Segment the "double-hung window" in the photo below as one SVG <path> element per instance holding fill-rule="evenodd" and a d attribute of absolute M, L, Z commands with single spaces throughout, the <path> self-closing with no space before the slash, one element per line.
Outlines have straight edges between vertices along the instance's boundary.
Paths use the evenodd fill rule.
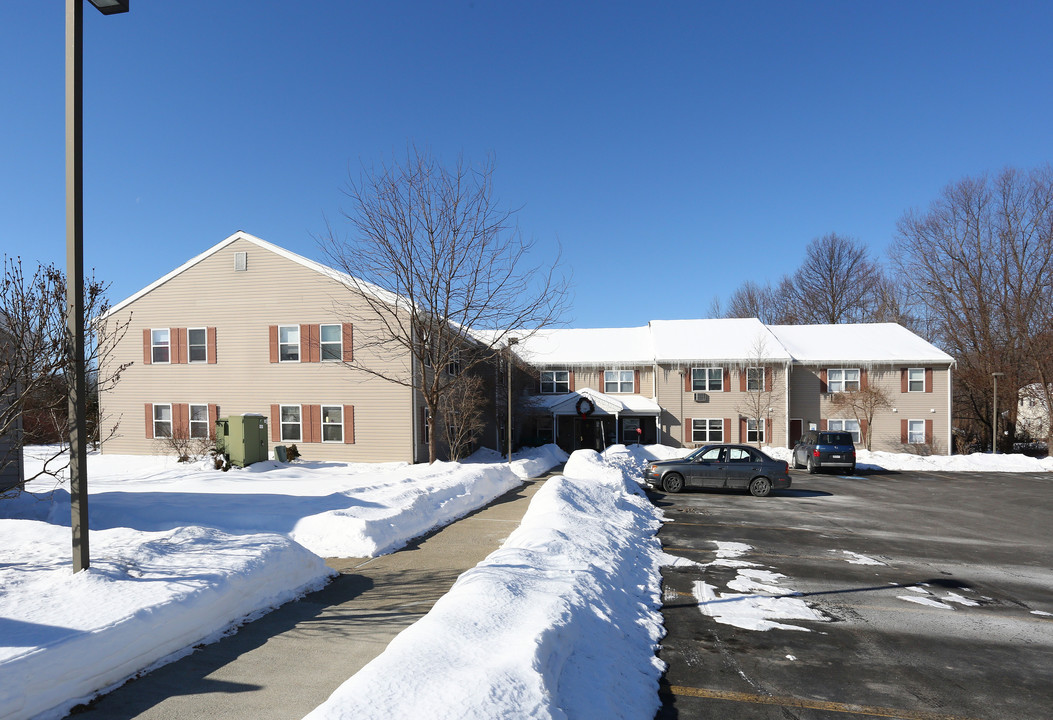
<path fill-rule="evenodd" d="M 692 386 L 692 392 L 702 392 L 713 391 L 718 392 L 723 391 L 723 368 L 719 367 L 711 367 L 709 368 L 694 368 L 691 370 Z"/>
<path fill-rule="evenodd" d="M 302 441 L 302 423 L 301 406 L 297 405 L 282 405 L 280 408 L 280 429 L 282 441 Z"/>
<path fill-rule="evenodd" d="M 860 390 L 860 369 L 830 369 L 828 372 L 828 392 L 832 393 L 843 392 L 852 392 Z"/>
<path fill-rule="evenodd" d="M 714 418 L 712 419 L 692 419 L 692 441 L 696 443 L 719 443 L 724 442 L 723 431 L 724 420 L 720 418 Z"/>
<path fill-rule="evenodd" d="M 541 393 L 545 394 L 570 393 L 569 371 L 563 370 L 541 372 L 540 387 Z"/>
<path fill-rule="evenodd" d="M 764 419 L 755 419 L 751 418 L 746 420 L 747 428 L 747 433 L 746 442 L 753 443 L 765 442 L 765 423 Z"/>
<path fill-rule="evenodd" d="M 854 442 L 858 444 L 862 441 L 860 424 L 858 420 L 850 419 L 830 419 L 826 428 L 830 431 L 841 431 L 851 433 Z"/>
<path fill-rule="evenodd" d="M 171 362 L 171 341 L 169 329 L 155 329 L 151 331 L 151 359 L 152 363 L 167 363 Z"/>
<path fill-rule="evenodd" d="M 207 363 L 207 328 L 192 328 L 187 330 L 188 342 L 188 359 L 190 363 Z"/>
<path fill-rule="evenodd" d="M 926 442 L 925 433 L 925 420 L 908 420 L 908 443 L 913 444 L 923 444 Z"/>
<path fill-rule="evenodd" d="M 908 392 L 925 392 L 925 368 L 908 368 Z"/>
<path fill-rule="evenodd" d="M 455 348 L 450 350 L 446 369 L 446 373 L 452 376 L 460 375 L 461 369 L 459 350 Z"/>
<path fill-rule="evenodd" d="M 545 443 L 551 443 L 555 442 L 554 435 L 554 422 L 552 416 L 538 416 L 536 425 L 538 438 Z"/>
<path fill-rule="evenodd" d="M 153 404 L 153 438 L 170 438 L 173 434 L 172 409 L 171 404 Z"/>
<path fill-rule="evenodd" d="M 279 344 L 279 362 L 299 362 L 300 358 L 300 329 L 298 325 L 278 326 Z"/>
<path fill-rule="evenodd" d="M 321 361 L 341 361 L 343 358 L 343 334 L 342 325 L 338 324 L 324 324 L 320 326 L 320 357 Z"/>
<path fill-rule="evenodd" d="M 344 439 L 343 420 L 343 407 L 340 405 L 328 406 L 323 405 L 321 408 L 322 423 L 322 441 L 327 442 L 342 443 Z"/>
<path fill-rule="evenodd" d="M 189 430 L 191 438 L 207 438 L 210 436 L 209 427 L 209 416 L 207 404 L 190 404 L 189 409 Z"/>
<path fill-rule="evenodd" d="M 634 392 L 634 370 L 614 370 L 604 372 L 604 393 L 630 393 Z"/>
<path fill-rule="evenodd" d="M 747 368 L 747 372 L 746 388 L 748 392 L 760 392 L 764 391 L 764 379 L 765 373 L 764 368 L 758 367 Z"/>

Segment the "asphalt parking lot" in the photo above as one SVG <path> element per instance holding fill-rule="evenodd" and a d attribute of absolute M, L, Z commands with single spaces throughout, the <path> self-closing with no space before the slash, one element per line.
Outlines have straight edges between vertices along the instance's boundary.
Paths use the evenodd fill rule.
<path fill-rule="evenodd" d="M 659 534 L 666 551 L 686 563 L 664 569 L 663 611 L 667 633 L 659 656 L 668 664 L 658 718 L 805 718 L 891 717 L 915 720 L 1053 718 L 1053 473 L 885 473 L 846 477 L 793 471 L 793 488 L 761 498 L 724 490 L 695 490 L 674 495 L 650 493 L 668 520 Z"/>

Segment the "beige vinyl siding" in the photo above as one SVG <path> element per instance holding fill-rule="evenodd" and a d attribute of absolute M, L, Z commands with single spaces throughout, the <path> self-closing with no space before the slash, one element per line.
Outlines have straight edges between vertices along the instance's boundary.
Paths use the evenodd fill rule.
<path fill-rule="evenodd" d="M 410 390 L 335 362 L 270 363 L 269 327 L 273 325 L 326 324 L 353 321 L 356 359 L 379 367 L 381 359 L 364 357 L 360 340 L 377 329 L 352 318 L 341 305 L 351 301 L 348 291 L 326 276 L 250 242 L 238 239 L 121 309 L 118 319 L 133 321 L 114 355 L 113 362 L 132 362 L 115 389 L 102 396 L 104 425 L 119 421 L 118 436 L 104 444 L 105 453 L 148 454 L 158 452 L 157 442 L 146 439 L 144 403 L 215 403 L 221 417 L 250 412 L 269 416 L 272 404 L 354 405 L 354 444 L 296 443 L 305 459 L 337 459 L 353 461 L 412 460 L 412 427 Z M 216 327 L 216 364 L 143 364 L 143 329 L 166 328 Z M 235 252 L 247 252 L 247 271 L 234 271 Z M 388 361 L 387 368 L 402 371 Z"/>
<path fill-rule="evenodd" d="M 681 447 L 682 439 L 686 437 L 686 445 L 692 447 L 698 445 L 691 441 L 690 427 L 684 427 L 685 419 L 718 418 L 730 420 L 730 432 L 725 435 L 724 442 L 730 443 L 747 442 L 742 434 L 740 419 L 747 415 L 746 393 L 740 391 L 739 372 L 745 370 L 746 365 L 710 362 L 679 366 L 661 365 L 657 366 L 658 388 L 657 401 L 663 410 L 660 420 L 660 443 Z M 771 406 L 772 431 L 765 439 L 765 445 L 785 446 L 787 429 L 785 420 L 786 394 L 785 388 L 786 376 L 785 368 L 776 366 L 772 371 L 772 380 L 774 391 Z M 705 394 L 709 397 L 709 402 L 695 402 L 695 393 L 685 391 L 685 378 L 690 372 L 692 367 L 722 367 L 728 370 L 728 391 L 711 391 Z"/>

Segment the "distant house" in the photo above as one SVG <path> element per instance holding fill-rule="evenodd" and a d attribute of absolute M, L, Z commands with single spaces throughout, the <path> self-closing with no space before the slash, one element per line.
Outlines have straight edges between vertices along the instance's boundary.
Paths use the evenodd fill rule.
<path fill-rule="evenodd" d="M 1017 412 L 1017 425 L 1018 431 L 1025 431 L 1032 440 L 1044 440 L 1048 437 L 1050 430 L 1050 418 L 1043 394 L 1043 385 L 1035 383 L 1020 389 Z M 1053 394 L 1053 386 L 1049 386 L 1049 392 Z"/>
<path fill-rule="evenodd" d="M 270 446 L 296 444 L 305 458 L 353 461 L 423 461 L 428 458 L 427 411 L 417 391 L 347 365 L 345 361 L 408 376 L 416 372 L 407 354 L 382 354 L 363 341 L 385 330 L 358 311 L 341 272 L 239 231 L 118 304 L 109 313 L 131 325 L 106 362 L 131 364 L 116 387 L 102 395 L 103 438 L 116 423 L 116 436 L 104 443 L 103 453 L 163 453 L 168 437 L 207 438 L 218 416 L 254 413 L 267 418 Z M 862 439 L 868 428 L 833 402 L 837 394 L 871 386 L 882 387 L 892 402 L 873 419 L 875 448 L 926 445 L 938 452 L 949 451 L 952 359 L 919 337 L 895 324 L 857 325 L 767 326 L 754 319 L 656 320 L 643 327 L 602 329 L 555 329 L 523 334 L 512 350 L 537 378 L 532 391 L 522 398 L 512 431 L 515 444 L 555 442 L 567 450 L 636 442 L 692 447 L 711 442 L 750 442 L 788 447 L 808 428 L 843 429 Z M 482 445 L 505 450 L 505 385 L 494 366 Z"/>

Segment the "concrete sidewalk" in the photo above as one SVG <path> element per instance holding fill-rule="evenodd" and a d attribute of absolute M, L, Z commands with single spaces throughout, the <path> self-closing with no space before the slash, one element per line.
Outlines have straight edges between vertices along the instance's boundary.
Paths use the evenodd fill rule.
<path fill-rule="evenodd" d="M 519 524 L 533 494 L 548 476 L 532 480 L 482 509 L 394 553 L 371 559 L 330 559 L 328 563 L 342 574 L 324 589 L 282 607 L 243 627 L 235 634 L 127 684 L 75 712 L 77 717 L 110 720 L 133 718 L 159 720 L 215 717 L 251 720 L 298 720 L 324 701 L 343 682 L 384 650 L 393 637 L 424 615 L 465 570 L 472 568 L 498 547 Z"/>

